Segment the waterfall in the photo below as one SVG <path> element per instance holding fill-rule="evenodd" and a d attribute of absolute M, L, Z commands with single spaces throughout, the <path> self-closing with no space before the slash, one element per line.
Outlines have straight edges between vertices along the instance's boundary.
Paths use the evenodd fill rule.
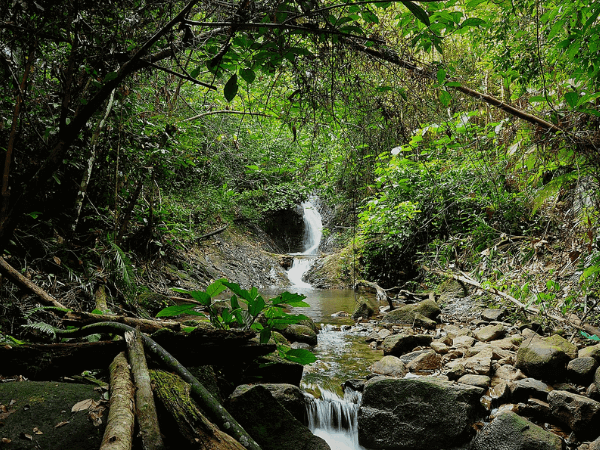
<path fill-rule="evenodd" d="M 321 437 L 328 443 L 332 450 L 364 450 L 364 447 L 360 446 L 358 442 L 358 437 L 357 416 L 362 394 L 347 387 L 344 393 L 344 398 L 341 398 L 335 393 L 325 389 L 321 389 L 321 397 L 316 399 L 311 396 L 307 405 L 307 409 L 309 424 L 309 429 L 317 436 Z"/>
<path fill-rule="evenodd" d="M 292 267 L 288 272 L 288 278 L 294 287 L 305 288 L 311 288 L 312 286 L 302 280 L 303 276 L 310 268 L 313 262 L 322 237 L 322 219 L 320 214 L 311 201 L 302 202 L 304 224 L 303 249 L 302 253 L 297 253 L 291 254 L 295 256 Z"/>

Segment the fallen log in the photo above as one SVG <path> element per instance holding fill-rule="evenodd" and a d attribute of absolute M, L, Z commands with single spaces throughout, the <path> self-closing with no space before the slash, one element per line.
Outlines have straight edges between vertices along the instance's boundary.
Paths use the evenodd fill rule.
<path fill-rule="evenodd" d="M 131 380 L 128 364 L 125 354 L 121 352 L 115 358 L 113 362 L 110 366 L 110 408 L 107 423 L 100 450 L 130 450 L 132 446 L 132 441 L 134 426 L 134 387 Z"/>
<path fill-rule="evenodd" d="M 389 304 L 390 311 L 394 309 L 394 306 L 391 298 L 388 296 L 386 291 L 376 283 L 365 280 L 358 280 L 354 286 L 354 290 L 361 286 L 368 287 L 376 291 L 376 299 L 379 301 L 385 301 Z"/>
<path fill-rule="evenodd" d="M 57 300 L 49 294 L 12 267 L 3 257 L 0 257 L 0 273 L 10 280 L 15 284 L 23 289 L 36 295 L 42 303 L 67 310 L 68 309 Z"/>
<path fill-rule="evenodd" d="M 260 450 L 260 446 L 255 441 L 231 415 L 187 369 L 168 352 L 152 339 L 142 334 L 143 342 L 146 350 L 161 361 L 166 367 L 175 372 L 185 381 L 191 385 L 192 393 L 203 409 L 215 423 L 249 450 Z M 105 322 L 88 325 L 75 330 L 55 330 L 59 336 L 79 337 L 95 333 L 124 333 L 128 331 L 133 331 L 133 328 L 121 323 Z"/>
<path fill-rule="evenodd" d="M 181 330 L 181 323 L 174 321 L 167 321 L 144 319 L 123 316 L 100 314 L 94 314 L 86 312 L 81 312 L 69 311 L 62 320 L 65 325 L 78 326 L 82 326 L 93 323 L 104 322 L 116 322 L 125 324 L 134 328 L 139 328 L 142 332 L 150 334 L 162 328 L 167 328 L 176 331 Z"/>
<path fill-rule="evenodd" d="M 226 224 L 226 225 L 218 229 L 200 236 L 197 239 L 197 241 L 200 241 L 217 234 L 221 233 L 227 229 L 229 225 L 230 224 Z"/>
<path fill-rule="evenodd" d="M 139 426 L 142 443 L 143 450 L 162 450 L 164 446 L 160 431 L 156 408 L 150 382 L 150 377 L 146 360 L 140 331 L 136 329 L 132 332 L 125 332 L 125 339 L 127 346 L 129 360 L 136 388 L 135 396 L 136 404 L 136 414 Z"/>
<path fill-rule="evenodd" d="M 191 391 L 190 385 L 174 374 L 157 370 L 151 370 L 150 374 L 156 396 L 163 408 L 171 414 L 177 426 L 180 436 L 195 448 L 206 450 L 246 450 L 243 446 L 229 435 L 221 431 L 204 416 L 190 396 Z"/>

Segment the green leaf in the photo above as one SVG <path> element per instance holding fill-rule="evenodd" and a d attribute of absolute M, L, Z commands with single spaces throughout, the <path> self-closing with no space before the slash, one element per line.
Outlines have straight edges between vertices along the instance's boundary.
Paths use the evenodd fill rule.
<path fill-rule="evenodd" d="M 227 279 L 226 278 L 222 278 L 217 280 L 210 285 L 206 288 L 206 294 L 210 296 L 210 297 L 214 297 L 221 293 L 222 292 L 227 289 L 227 286 L 223 285 L 223 281 L 227 281 Z"/>
<path fill-rule="evenodd" d="M 284 353 L 284 358 L 287 360 L 305 365 L 313 363 L 317 360 L 316 356 L 308 350 L 304 349 L 290 349 Z"/>
<path fill-rule="evenodd" d="M 547 101 L 546 97 L 542 96 L 534 96 L 529 99 L 530 104 L 531 103 L 538 102 L 545 102 Z"/>
<path fill-rule="evenodd" d="M 461 85 L 461 83 L 459 82 L 449 82 L 444 85 L 447 87 L 460 87 Z"/>
<path fill-rule="evenodd" d="M 451 94 L 445 90 L 441 90 L 439 93 L 439 100 L 442 105 L 446 107 L 449 106 L 452 100 Z"/>
<path fill-rule="evenodd" d="M 445 70 L 442 68 L 440 68 L 437 72 L 437 79 L 439 84 L 442 85 L 443 85 L 446 78 L 446 70 Z"/>
<path fill-rule="evenodd" d="M 577 105 L 578 106 L 582 105 L 586 103 L 594 100 L 600 97 L 600 92 L 595 92 L 597 93 L 588 94 L 583 96 L 578 100 Z"/>
<path fill-rule="evenodd" d="M 249 301 L 248 305 L 248 312 L 253 316 L 258 316 L 262 311 L 266 304 L 264 300 L 261 296 L 257 296 L 256 299 Z"/>
<path fill-rule="evenodd" d="M 379 20 L 377 16 L 372 12 L 368 10 L 361 12 L 361 15 L 363 19 L 366 23 L 379 23 Z"/>
<path fill-rule="evenodd" d="M 564 94 L 564 97 L 567 103 L 571 108 L 575 108 L 577 106 L 579 99 L 579 94 L 576 92 L 568 92 Z"/>
<path fill-rule="evenodd" d="M 231 102 L 237 93 L 238 91 L 237 74 L 233 74 L 227 82 L 224 88 L 224 95 L 227 101 Z"/>
<path fill-rule="evenodd" d="M 200 73 L 202 69 L 202 67 L 201 66 L 197 66 L 190 74 L 190 75 L 192 78 L 196 78 Z"/>
<path fill-rule="evenodd" d="M 222 284 L 226 286 L 235 294 L 239 297 L 240 297 L 247 302 L 250 302 L 254 300 L 254 299 L 247 290 L 243 289 L 236 283 L 231 283 L 223 280 Z"/>
<path fill-rule="evenodd" d="M 255 72 L 253 70 L 245 68 L 246 69 L 241 69 L 239 73 L 241 77 L 246 83 L 251 84 L 255 80 L 256 76 Z"/>
<path fill-rule="evenodd" d="M 291 293 L 286 291 L 282 293 L 278 296 L 270 300 L 273 305 L 286 304 L 292 306 L 289 302 L 300 302 L 306 298 L 306 295 L 295 293 Z"/>
<path fill-rule="evenodd" d="M 104 78 L 104 82 L 107 82 L 117 78 L 117 72 L 109 72 Z"/>
<path fill-rule="evenodd" d="M 263 328 L 260 332 L 260 343 L 263 344 L 267 344 L 271 336 L 272 330 L 269 328 Z"/>
<path fill-rule="evenodd" d="M 173 288 L 174 291 L 182 293 L 189 294 L 194 299 L 204 306 L 210 306 L 212 299 L 210 295 L 205 292 L 201 291 L 191 291 L 178 288 Z"/>
<path fill-rule="evenodd" d="M 486 24 L 486 21 L 482 19 L 478 18 L 468 18 L 460 24 L 461 29 L 462 28 L 471 27 L 478 27 L 482 25 Z"/>
<path fill-rule="evenodd" d="M 197 306 L 189 303 L 184 305 L 176 305 L 168 307 L 162 310 L 157 313 L 156 317 L 170 317 L 177 316 L 185 314 L 191 315 L 204 316 L 204 314 L 193 309 Z"/>
<path fill-rule="evenodd" d="M 34 219 L 37 219 L 39 215 L 43 214 L 44 213 L 37 211 L 32 212 L 27 214 Z"/>
<path fill-rule="evenodd" d="M 402 2 L 416 18 L 424 24 L 429 27 L 430 25 L 430 20 L 428 15 L 426 11 L 418 5 L 410 1 L 402 1 Z"/>

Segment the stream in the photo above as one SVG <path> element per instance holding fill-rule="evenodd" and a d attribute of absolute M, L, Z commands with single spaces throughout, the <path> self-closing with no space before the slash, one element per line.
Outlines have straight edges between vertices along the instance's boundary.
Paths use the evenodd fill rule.
<path fill-rule="evenodd" d="M 305 368 L 301 386 L 309 400 L 307 409 L 309 421 L 309 429 L 328 443 L 332 450 L 365 450 L 358 442 L 357 416 L 362 394 L 347 387 L 343 392 L 342 385 L 347 379 L 364 378 L 369 372 L 368 367 L 382 356 L 371 349 L 363 340 L 370 330 L 362 326 L 355 327 L 352 319 L 346 315 L 337 313 L 344 312 L 351 313 L 355 307 L 355 292 L 351 290 L 326 290 L 316 289 L 302 279 L 304 275 L 315 261 L 322 234 L 321 216 L 311 201 L 302 204 L 305 229 L 303 241 L 302 252 L 293 254 L 294 262 L 287 275 L 292 285 L 288 290 L 306 295 L 309 308 L 300 308 L 295 311 L 309 317 L 322 326 L 318 338 L 318 345 L 312 350 L 319 360 Z"/>

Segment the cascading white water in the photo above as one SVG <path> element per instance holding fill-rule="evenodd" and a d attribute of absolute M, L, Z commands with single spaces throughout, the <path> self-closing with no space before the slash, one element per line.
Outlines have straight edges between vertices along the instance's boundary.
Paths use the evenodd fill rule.
<path fill-rule="evenodd" d="M 322 233 L 322 219 L 320 214 L 312 202 L 308 201 L 301 204 L 303 211 L 303 218 L 305 227 L 303 239 L 303 252 L 291 254 L 295 256 L 292 267 L 288 272 L 288 278 L 294 287 L 305 288 L 311 288 L 312 286 L 302 280 L 303 276 L 310 268 L 315 259 L 310 257 L 315 255 L 321 241 Z"/>
<path fill-rule="evenodd" d="M 309 428 L 315 435 L 324 439 L 329 445 L 332 450 L 365 450 L 358 442 L 357 414 L 362 394 L 347 387 L 342 400 L 336 393 L 321 388 L 321 397 L 318 399 L 310 398 L 307 408 L 309 423 Z"/>

